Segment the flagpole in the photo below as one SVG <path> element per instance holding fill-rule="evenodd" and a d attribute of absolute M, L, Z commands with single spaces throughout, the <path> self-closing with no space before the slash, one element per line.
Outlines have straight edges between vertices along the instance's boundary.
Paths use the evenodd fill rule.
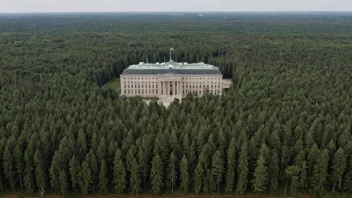
<path fill-rule="evenodd" d="M 172 60 L 171 53 L 171 47 L 170 50 L 170 62 Z"/>

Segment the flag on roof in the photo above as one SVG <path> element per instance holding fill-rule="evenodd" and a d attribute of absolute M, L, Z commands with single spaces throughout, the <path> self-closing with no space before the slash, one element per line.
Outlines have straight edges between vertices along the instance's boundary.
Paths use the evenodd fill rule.
<path fill-rule="evenodd" d="M 174 51 L 174 49 L 172 48 L 169 49 L 172 51 Z"/>

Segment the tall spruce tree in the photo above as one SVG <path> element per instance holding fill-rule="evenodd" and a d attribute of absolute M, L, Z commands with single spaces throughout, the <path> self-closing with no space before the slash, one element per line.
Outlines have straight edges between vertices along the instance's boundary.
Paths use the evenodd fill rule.
<path fill-rule="evenodd" d="M 80 177 L 79 186 L 82 194 L 87 195 L 89 191 L 89 187 L 90 183 L 92 183 L 91 175 L 91 171 L 89 167 L 89 164 L 85 161 L 83 161 L 81 167 L 82 167 L 80 173 Z"/>
<path fill-rule="evenodd" d="M 343 184 L 343 188 L 346 192 L 351 193 L 352 191 L 352 153 L 349 157 L 348 164 L 347 172 L 344 178 Z"/>
<path fill-rule="evenodd" d="M 43 196 L 46 192 L 47 177 L 45 169 L 47 169 L 46 168 L 43 163 L 43 158 L 41 152 L 38 150 L 37 150 L 34 156 L 35 171 L 37 188 L 40 194 L 41 195 Z"/>
<path fill-rule="evenodd" d="M 13 176 L 15 168 L 14 165 L 14 161 L 13 156 L 10 150 L 11 150 L 12 144 L 11 146 L 11 141 L 8 141 L 8 144 L 6 145 L 3 157 L 3 165 L 5 177 L 7 178 L 7 180 L 13 191 L 14 193 L 15 191 L 15 185 L 14 176 Z"/>
<path fill-rule="evenodd" d="M 189 188 L 190 182 L 189 174 L 188 169 L 188 161 L 186 157 L 187 156 L 183 156 L 183 157 L 180 164 L 180 178 L 181 182 L 180 183 L 180 187 L 184 193 L 187 193 Z"/>
<path fill-rule="evenodd" d="M 166 174 L 166 183 L 169 188 L 171 188 L 171 192 L 173 193 L 174 192 L 174 188 L 176 184 L 177 175 L 176 164 L 176 158 L 172 151 L 170 155 L 167 171 Z"/>
<path fill-rule="evenodd" d="M 104 194 L 108 192 L 107 185 L 108 185 L 107 172 L 107 168 L 105 160 L 103 159 L 101 162 L 100 170 L 98 178 L 99 180 L 98 184 L 99 188 L 99 192 Z"/>
<path fill-rule="evenodd" d="M 73 192 L 77 193 L 79 190 L 80 173 L 81 169 L 79 162 L 75 155 L 73 155 L 69 163 L 69 172 L 71 180 L 71 187 Z"/>
<path fill-rule="evenodd" d="M 269 175 L 268 174 L 269 187 L 270 191 L 274 192 L 276 191 L 278 186 L 279 172 L 278 156 L 275 150 L 272 150 L 272 152 L 268 162 L 267 161 L 268 166 L 267 164 Z"/>
<path fill-rule="evenodd" d="M 248 161 L 247 146 L 247 142 L 243 142 L 240 150 L 238 162 L 238 167 L 237 171 L 238 179 L 237 186 L 237 190 L 239 194 L 243 194 L 247 190 L 248 180 Z"/>
<path fill-rule="evenodd" d="M 329 153 L 327 149 L 326 149 L 322 151 L 317 161 L 314 166 L 312 178 L 310 185 L 311 189 L 313 190 L 314 194 L 321 195 L 323 194 L 325 189 L 325 185 L 327 184 L 328 168 L 329 158 Z"/>
<path fill-rule="evenodd" d="M 136 160 L 133 155 L 131 160 L 130 177 L 130 187 L 132 192 L 138 196 L 138 194 L 140 190 L 141 187 L 140 186 L 141 181 L 139 172 L 139 168 Z"/>
<path fill-rule="evenodd" d="M 23 147 L 22 139 L 19 139 L 16 145 L 16 147 L 13 154 L 15 162 L 15 165 L 19 180 L 20 184 L 20 188 L 22 192 L 23 186 L 23 180 L 24 162 Z"/>
<path fill-rule="evenodd" d="M 226 179 L 226 192 L 228 193 L 232 193 L 233 191 L 234 186 L 235 182 L 236 161 L 236 150 L 235 145 L 236 147 L 236 142 L 235 138 L 232 138 L 229 148 L 227 151 L 227 160 Z"/>
<path fill-rule="evenodd" d="M 66 195 L 68 192 L 68 182 L 66 172 L 65 170 L 61 170 L 59 174 L 59 185 L 60 193 L 64 195 Z"/>
<path fill-rule="evenodd" d="M 217 193 L 221 192 L 220 191 L 220 183 L 221 183 L 224 170 L 224 163 L 223 159 L 219 150 L 217 150 L 214 154 L 212 158 L 212 170 L 211 170 L 213 175 L 214 175 L 217 188 Z"/>
<path fill-rule="evenodd" d="M 24 171 L 24 184 L 26 191 L 26 192 L 30 194 L 34 192 L 35 185 L 34 184 L 34 167 L 32 158 L 29 153 L 30 153 L 28 149 L 27 149 L 24 155 L 25 168 Z"/>
<path fill-rule="evenodd" d="M 155 195 L 156 193 L 156 195 L 161 193 L 161 190 L 163 186 L 163 167 L 162 160 L 159 155 L 157 155 L 153 157 L 152 164 L 150 179 L 151 179 L 152 190 Z"/>
<path fill-rule="evenodd" d="M 121 156 L 121 152 L 120 149 L 117 149 L 116 151 L 114 160 L 113 165 L 114 165 L 113 172 L 113 180 L 115 192 L 119 194 L 122 194 L 126 188 L 126 172 L 124 163 Z"/>
<path fill-rule="evenodd" d="M 203 181 L 202 183 L 204 171 L 202 166 L 200 162 L 198 162 L 195 170 L 194 177 L 194 189 L 195 193 L 200 193 L 202 189 L 202 187 Z"/>
<path fill-rule="evenodd" d="M 257 162 L 254 173 L 254 177 L 252 181 L 253 188 L 254 192 L 256 192 L 260 193 L 266 190 L 267 188 L 268 178 L 268 174 L 267 165 L 263 155 L 260 155 L 257 161 Z"/>
<path fill-rule="evenodd" d="M 332 161 L 332 171 L 333 185 L 332 192 L 334 192 L 337 184 L 338 189 L 341 190 L 342 186 L 342 181 L 343 177 L 346 167 L 346 158 L 344 152 L 345 151 L 341 148 L 339 148 L 335 154 Z"/>

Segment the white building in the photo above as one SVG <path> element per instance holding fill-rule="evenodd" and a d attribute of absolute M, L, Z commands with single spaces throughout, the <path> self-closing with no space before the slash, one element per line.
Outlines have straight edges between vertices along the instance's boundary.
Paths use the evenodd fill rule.
<path fill-rule="evenodd" d="M 121 95 L 126 96 L 130 96 L 153 97 L 162 98 L 166 96 L 171 96 L 181 98 L 191 92 L 199 96 L 203 95 L 205 90 L 208 89 L 211 94 L 216 95 L 221 95 L 224 88 L 228 88 L 228 83 L 222 80 L 223 75 L 221 73 L 218 67 L 211 65 L 202 63 L 178 63 L 171 60 L 168 62 L 151 64 L 142 62 L 137 65 L 132 65 L 125 69 L 120 76 L 121 86 Z M 223 88 L 223 82 L 227 86 Z"/>

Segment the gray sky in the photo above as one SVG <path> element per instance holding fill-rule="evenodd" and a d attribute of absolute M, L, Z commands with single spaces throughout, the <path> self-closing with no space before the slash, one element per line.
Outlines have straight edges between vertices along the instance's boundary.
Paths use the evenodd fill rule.
<path fill-rule="evenodd" d="M 0 12 L 104 12 L 111 11 L 115 12 L 142 11 L 352 11 L 352 0 L 0 0 Z"/>

